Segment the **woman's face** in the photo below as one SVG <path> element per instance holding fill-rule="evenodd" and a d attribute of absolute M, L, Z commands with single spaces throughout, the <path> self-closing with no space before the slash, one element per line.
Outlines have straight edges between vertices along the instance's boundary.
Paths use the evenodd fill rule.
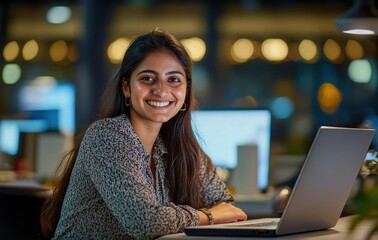
<path fill-rule="evenodd" d="M 162 124 L 175 116 L 183 105 L 186 97 L 187 81 L 184 69 L 177 58 L 172 54 L 165 52 L 155 52 L 147 55 L 147 56 L 136 69 L 132 72 L 130 82 L 128 85 L 125 81 L 123 84 L 123 92 L 125 96 L 130 98 L 131 102 L 130 111 L 132 123 L 143 121 L 141 122 L 149 123 L 153 122 Z"/>

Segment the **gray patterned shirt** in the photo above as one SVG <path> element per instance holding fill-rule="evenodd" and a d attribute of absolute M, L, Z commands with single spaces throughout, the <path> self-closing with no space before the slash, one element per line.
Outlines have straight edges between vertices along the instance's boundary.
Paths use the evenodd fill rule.
<path fill-rule="evenodd" d="M 149 239 L 164 235 L 183 231 L 185 227 L 199 224 L 199 218 L 195 209 L 186 205 L 176 205 L 169 199 L 169 190 L 165 183 L 165 171 L 166 149 L 160 136 L 154 145 L 153 154 L 156 167 L 156 185 L 153 187 L 153 179 L 149 164 L 150 157 L 135 132 L 129 120 L 124 114 L 118 117 L 102 119 L 92 124 L 88 129 L 81 144 L 64 201 L 60 218 L 55 234 L 54 239 Z M 210 207 L 221 202 L 232 202 L 233 198 L 227 190 L 226 186 L 217 176 L 214 168 L 208 173 L 205 168 L 207 159 L 203 157 L 200 172 L 200 177 L 202 185 L 201 189 L 205 194 L 205 202 L 203 207 Z"/>

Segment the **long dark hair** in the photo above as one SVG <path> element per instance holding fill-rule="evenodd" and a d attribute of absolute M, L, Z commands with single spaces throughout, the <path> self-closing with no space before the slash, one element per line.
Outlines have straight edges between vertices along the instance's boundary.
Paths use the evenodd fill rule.
<path fill-rule="evenodd" d="M 193 91 L 192 80 L 192 63 L 190 57 L 182 44 L 173 36 L 167 32 L 159 29 L 155 29 L 149 33 L 139 36 L 132 42 L 125 54 L 120 70 L 113 81 L 109 84 L 104 93 L 102 100 L 102 105 L 97 119 L 119 116 L 125 114 L 130 118 L 130 109 L 124 105 L 125 99 L 122 90 L 122 80 L 130 84 L 131 74 L 135 69 L 146 57 L 149 53 L 163 51 L 173 54 L 180 62 L 185 72 L 187 80 L 187 89 L 185 102 L 186 110 L 178 113 L 171 119 L 167 122 L 163 124 L 160 134 L 167 148 L 168 152 L 166 175 L 166 181 L 169 188 L 171 200 L 177 204 L 185 204 L 197 209 L 203 205 L 203 197 L 200 190 L 199 177 L 199 169 L 201 157 L 205 156 L 197 142 L 191 126 L 191 112 L 195 107 L 196 103 Z M 83 134 L 81 134 L 73 149 L 65 156 L 64 167 L 60 179 L 55 188 L 52 197 L 47 200 L 43 209 L 41 216 L 41 220 L 42 230 L 45 235 L 51 237 L 54 233 L 60 217 L 63 202 L 69 183 L 70 178 L 83 136 Z M 207 166 L 211 165 L 210 161 L 207 161 Z"/>

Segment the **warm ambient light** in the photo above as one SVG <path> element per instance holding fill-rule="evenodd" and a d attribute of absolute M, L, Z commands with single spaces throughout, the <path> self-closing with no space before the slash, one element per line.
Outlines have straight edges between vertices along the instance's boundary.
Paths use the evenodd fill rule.
<path fill-rule="evenodd" d="M 252 57 L 252 56 L 254 52 L 254 47 L 251 41 L 247 39 L 243 38 L 242 39 L 238 39 L 232 46 L 231 51 L 231 56 L 233 60 L 239 63 L 241 63 L 245 62 Z"/>
<path fill-rule="evenodd" d="M 339 45 L 336 41 L 332 39 L 328 39 L 325 43 L 323 48 L 324 54 L 330 61 L 336 62 L 340 58 L 341 54 L 341 49 Z"/>
<path fill-rule="evenodd" d="M 118 38 L 109 45 L 107 49 L 107 55 L 109 59 L 112 63 L 117 64 L 121 63 L 123 59 L 123 57 L 130 43 L 130 40 L 126 38 Z"/>
<path fill-rule="evenodd" d="M 205 55 L 206 51 L 206 46 L 205 42 L 201 39 L 196 37 L 192 37 L 194 38 L 180 40 L 182 43 L 187 50 L 192 60 L 196 62 L 201 61 Z"/>
<path fill-rule="evenodd" d="M 242 96 L 244 97 L 237 98 L 232 104 L 232 108 L 256 108 L 258 107 L 258 103 L 256 99 L 252 96 Z"/>
<path fill-rule="evenodd" d="M 68 51 L 68 47 L 65 41 L 61 40 L 59 40 L 52 44 L 50 48 L 50 56 L 53 61 L 56 62 L 62 61 L 67 55 Z"/>
<path fill-rule="evenodd" d="M 330 114 L 335 112 L 338 108 L 342 100 L 342 95 L 341 93 L 333 84 L 329 83 L 325 83 L 319 88 L 317 97 L 320 107 L 321 108 L 323 112 Z"/>
<path fill-rule="evenodd" d="M 318 52 L 316 44 L 312 41 L 307 39 L 303 39 L 299 45 L 299 53 L 302 58 L 307 61 L 311 61 L 315 59 L 317 55 L 317 51 Z"/>
<path fill-rule="evenodd" d="M 77 44 L 75 42 L 71 42 L 73 43 L 69 44 L 68 48 L 67 57 L 70 60 L 68 61 L 74 62 L 78 61 L 79 57 Z"/>
<path fill-rule="evenodd" d="M 31 85 L 35 86 L 46 87 L 52 87 L 56 86 L 57 82 L 56 78 L 55 78 L 51 76 L 37 76 L 31 81 Z"/>
<path fill-rule="evenodd" d="M 263 55 L 267 60 L 272 61 L 281 61 L 285 59 L 287 57 L 288 53 L 288 46 L 284 40 L 280 39 L 267 39 L 262 43 L 261 50 Z"/>
<path fill-rule="evenodd" d="M 363 57 L 364 53 L 364 51 L 361 45 L 361 44 L 354 40 L 348 40 L 345 47 L 346 55 L 351 59 L 359 59 Z"/>
<path fill-rule="evenodd" d="M 38 43 L 34 40 L 29 40 L 24 46 L 22 51 L 22 55 L 24 59 L 28 61 L 31 60 L 37 56 L 39 49 Z"/>
<path fill-rule="evenodd" d="M 16 41 L 12 41 L 5 45 L 5 46 L 3 50 L 3 56 L 5 60 L 5 61 L 9 62 L 15 60 L 17 57 L 19 53 L 20 48 L 19 47 L 18 43 Z"/>

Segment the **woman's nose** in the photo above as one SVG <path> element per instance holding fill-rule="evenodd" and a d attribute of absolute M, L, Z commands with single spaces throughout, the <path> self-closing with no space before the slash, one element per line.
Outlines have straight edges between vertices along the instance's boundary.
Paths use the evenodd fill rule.
<path fill-rule="evenodd" d="M 160 82 L 156 82 L 156 84 L 154 84 L 153 94 L 154 93 L 156 95 L 163 96 L 167 93 L 167 89 L 164 83 Z"/>

